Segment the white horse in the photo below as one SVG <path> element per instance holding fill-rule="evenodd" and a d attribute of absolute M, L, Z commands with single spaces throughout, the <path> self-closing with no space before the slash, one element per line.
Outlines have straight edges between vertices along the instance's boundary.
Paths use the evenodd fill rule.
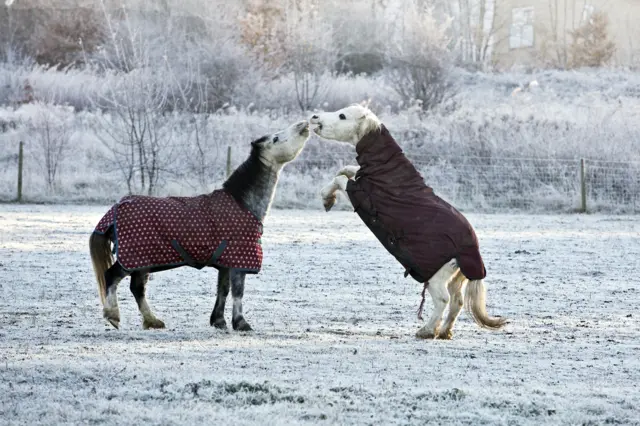
<path fill-rule="evenodd" d="M 463 306 L 471 313 L 476 323 L 482 327 L 493 329 L 498 329 L 506 324 L 506 319 L 499 317 L 490 317 L 486 310 L 486 292 L 483 279 L 470 280 L 462 273 L 458 259 L 454 257 L 437 264 L 437 272 L 430 277 L 425 277 L 420 281 L 426 281 L 425 285 L 434 302 L 434 310 L 426 325 L 417 331 L 417 338 L 431 338 L 452 339 L 452 330 Z M 395 147 L 395 155 L 401 156 L 406 167 L 415 170 L 402 153 L 377 117 L 367 108 L 357 105 L 353 105 L 334 112 L 319 113 L 312 116 L 310 122 L 316 134 L 325 139 L 348 143 L 354 146 L 360 155 L 365 148 L 363 144 L 372 144 L 372 135 L 381 135 L 382 128 Z M 336 201 L 336 191 L 343 191 L 349 198 L 348 189 L 352 191 L 361 177 L 359 173 L 361 166 L 351 164 L 341 169 L 333 180 L 320 191 L 325 209 L 330 210 Z M 466 223 L 475 237 L 472 228 L 459 212 L 438 197 L 425 185 L 421 175 L 414 171 L 420 183 L 440 205 L 444 204 Z M 393 179 L 393 171 L 389 170 L 371 178 L 383 183 Z M 428 223 L 436 218 L 426 213 L 422 223 Z M 449 304 L 449 312 L 443 324 L 441 324 L 444 311 Z M 380 240 L 384 241 L 373 228 L 371 222 L 367 224 Z M 392 242 L 386 248 L 394 255 Z M 403 204 L 402 189 L 398 203 Z M 418 234 L 420 239 L 429 234 Z M 370 167 L 364 175 L 372 173 Z M 402 188 L 403 183 L 399 183 L 395 186 Z M 466 284 L 464 298 L 462 289 Z M 377 141 L 375 150 L 380 145 Z M 437 246 L 432 251 L 439 251 Z"/>

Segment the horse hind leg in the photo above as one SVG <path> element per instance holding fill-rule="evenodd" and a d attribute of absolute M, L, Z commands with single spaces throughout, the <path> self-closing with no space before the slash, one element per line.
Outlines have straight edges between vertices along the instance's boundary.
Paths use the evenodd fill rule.
<path fill-rule="evenodd" d="M 448 290 L 451 297 L 449 307 L 449 312 L 445 321 L 442 326 L 438 337 L 441 339 L 451 339 L 453 336 L 452 330 L 459 315 L 462 309 L 464 301 L 462 292 L 462 288 L 467 280 L 460 270 L 448 285 Z"/>
<path fill-rule="evenodd" d="M 230 273 L 229 269 L 221 269 L 218 274 L 217 295 L 214 307 L 210 319 L 210 325 L 223 330 L 227 330 L 227 324 L 224 318 L 225 305 L 228 295 L 230 287 Z"/>
<path fill-rule="evenodd" d="M 131 276 L 130 289 L 135 299 L 143 319 L 143 329 L 161 329 L 165 328 L 164 322 L 155 317 L 148 304 L 146 298 L 146 287 L 149 277 L 149 272 L 136 271 Z"/>
<path fill-rule="evenodd" d="M 428 282 L 427 288 L 432 298 L 434 304 L 434 308 L 431 316 L 425 326 L 418 330 L 416 337 L 424 339 L 432 339 L 439 335 L 440 324 L 445 310 L 450 301 L 450 297 L 447 288 L 448 283 L 453 279 L 459 270 L 456 261 L 452 260 L 439 269 Z"/>
<path fill-rule="evenodd" d="M 233 329 L 237 331 L 251 331 L 252 329 L 243 316 L 242 307 L 242 302 L 244 291 L 245 278 L 246 274 L 242 272 L 234 272 L 232 271 L 230 275 L 231 277 L 231 290 L 233 299 L 232 322 Z"/>
<path fill-rule="evenodd" d="M 120 281 L 128 276 L 128 274 L 117 261 L 104 273 L 105 283 L 105 298 L 103 312 L 103 317 L 117 329 L 119 328 L 120 322 L 120 317 L 117 294 L 117 289 Z"/>

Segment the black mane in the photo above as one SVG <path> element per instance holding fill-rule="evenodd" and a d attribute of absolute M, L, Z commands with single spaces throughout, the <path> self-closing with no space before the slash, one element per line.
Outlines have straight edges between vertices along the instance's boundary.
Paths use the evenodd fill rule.
<path fill-rule="evenodd" d="M 268 136 L 264 136 L 251 143 L 252 148 L 248 159 L 239 166 L 223 184 L 223 188 L 239 202 L 246 206 L 246 197 L 249 191 L 256 186 L 259 180 L 263 179 L 269 175 L 269 169 L 260 159 L 261 146 L 259 144 L 268 139 Z"/>

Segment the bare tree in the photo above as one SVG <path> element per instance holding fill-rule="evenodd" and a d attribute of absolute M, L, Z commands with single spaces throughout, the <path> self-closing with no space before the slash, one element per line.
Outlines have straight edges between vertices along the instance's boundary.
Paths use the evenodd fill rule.
<path fill-rule="evenodd" d="M 327 71 L 330 53 L 332 50 L 330 29 L 320 18 L 316 0 L 295 0 L 287 14 L 288 29 L 287 34 L 287 43 L 288 57 L 287 66 L 293 74 L 298 105 L 302 111 L 309 111 L 317 101 L 321 86 L 321 78 L 323 73 Z"/>
<path fill-rule="evenodd" d="M 286 61 L 286 47 L 287 27 L 285 23 L 285 12 L 286 6 L 281 1 L 249 0 L 246 5 L 244 14 L 239 21 L 241 42 L 248 48 L 253 57 L 270 71 L 277 73 Z"/>
<path fill-rule="evenodd" d="M 28 124 L 28 128 L 38 149 L 38 157 L 43 167 L 44 175 L 47 186 L 48 192 L 54 192 L 56 187 L 57 179 L 64 161 L 69 152 L 69 141 L 71 133 L 73 116 L 74 113 L 72 108 L 58 106 L 51 104 L 37 102 L 31 105 L 36 109 Z"/>
<path fill-rule="evenodd" d="M 294 81 L 298 105 L 302 111 L 306 111 L 316 104 L 323 89 L 321 76 L 330 68 L 332 47 L 331 27 L 320 19 L 319 0 L 284 0 L 273 2 L 254 0 L 249 3 L 246 16 L 241 20 L 242 40 L 259 60 L 263 62 L 268 70 L 274 77 L 291 73 Z"/>
<path fill-rule="evenodd" d="M 102 52 L 102 64 L 107 75 L 107 86 L 103 95 L 94 101 L 96 107 L 106 112 L 100 121 L 99 137 L 110 149 L 113 154 L 115 162 L 126 181 L 129 193 L 144 192 L 150 195 L 154 194 L 158 182 L 162 173 L 169 171 L 171 163 L 170 149 L 171 145 L 171 133 L 167 127 L 167 107 L 170 97 L 170 77 L 165 64 L 152 57 L 152 50 L 159 41 L 147 37 L 129 18 L 126 10 L 122 10 L 124 20 L 115 23 L 105 9 L 105 21 L 110 34 L 109 45 Z M 110 78 L 114 73 L 117 78 Z"/>
<path fill-rule="evenodd" d="M 448 49 L 449 39 L 446 34 L 450 20 L 440 25 L 436 20 L 430 7 L 422 6 L 420 1 L 413 0 L 406 3 L 407 7 L 400 25 L 391 37 L 391 47 L 387 53 L 388 57 L 386 75 L 390 85 L 403 99 L 408 104 L 413 103 L 425 110 L 429 110 L 440 104 L 451 91 L 452 85 L 449 78 L 450 62 L 450 55 Z"/>
<path fill-rule="evenodd" d="M 488 68 L 492 63 L 493 46 L 504 40 L 498 38 L 507 25 L 507 18 L 496 13 L 496 0 L 458 0 L 453 2 L 448 1 L 444 2 L 446 13 L 454 18 L 451 25 L 452 41 L 454 42 L 459 62 L 464 65 L 472 65 L 478 68 Z"/>

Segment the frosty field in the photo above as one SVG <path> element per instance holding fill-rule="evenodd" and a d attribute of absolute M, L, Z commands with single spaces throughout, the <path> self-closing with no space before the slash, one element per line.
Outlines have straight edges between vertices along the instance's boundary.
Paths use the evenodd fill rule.
<path fill-rule="evenodd" d="M 167 424 L 516 424 L 640 424 L 640 219 L 636 216 L 590 216 L 467 215 L 477 231 L 488 272 L 488 311 L 511 319 L 504 332 L 481 331 L 464 311 L 454 331 L 454 341 L 420 341 L 413 336 L 421 324 L 416 318 L 421 286 L 402 275 L 402 270 L 352 212 L 273 211 L 266 221 L 263 242 L 265 260 L 261 274 L 247 278 L 244 315 L 256 331 L 248 335 L 218 332 L 207 325 L 214 301 L 215 271 L 186 268 L 155 274 L 148 288 L 149 303 L 168 328 L 162 331 L 145 331 L 126 280 L 120 287 L 121 330 L 112 329 L 103 319 L 87 248 L 89 234 L 107 206 L 0 205 L 0 424 Z M 230 324 L 230 302 L 225 316 Z M 426 315 L 433 305 L 427 298 Z"/>

